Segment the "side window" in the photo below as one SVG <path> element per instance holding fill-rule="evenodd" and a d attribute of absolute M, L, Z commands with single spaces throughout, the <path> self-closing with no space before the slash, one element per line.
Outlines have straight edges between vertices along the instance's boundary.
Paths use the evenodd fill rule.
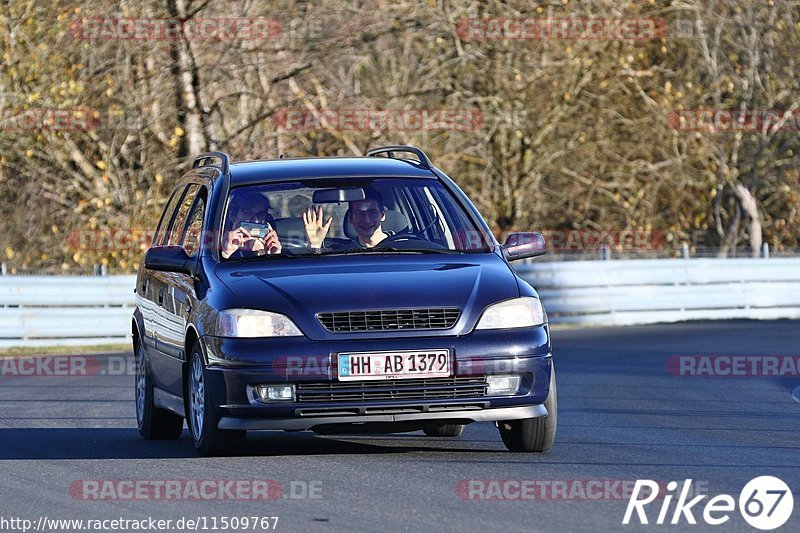
<path fill-rule="evenodd" d="M 456 230 L 450 234 L 454 241 L 455 249 L 461 251 L 485 251 L 487 246 L 479 230 L 475 228 L 463 210 L 454 208 L 454 203 L 455 199 L 449 196 L 443 189 L 437 187 L 432 189 L 433 197 L 437 200 L 436 203 L 440 208 L 440 212 L 445 218 L 447 225 Z"/>
<path fill-rule="evenodd" d="M 189 215 L 183 238 L 181 244 L 190 257 L 194 257 L 198 251 L 203 228 L 203 222 L 205 213 L 206 197 L 205 187 L 203 188 L 198 195 Z"/>
<path fill-rule="evenodd" d="M 157 246 L 164 245 L 167 235 L 167 227 L 168 229 L 173 218 L 174 218 L 177 207 L 183 196 L 186 186 L 178 186 L 173 192 L 166 205 L 156 231 L 153 237 L 152 245 Z"/>
<path fill-rule="evenodd" d="M 443 211 L 429 188 L 425 187 L 423 190 L 425 195 L 425 202 L 430 213 L 429 234 L 434 241 L 446 243 L 447 248 L 454 249 L 455 245 L 452 233 L 450 229 L 451 225 L 445 217 Z"/>
<path fill-rule="evenodd" d="M 180 245 L 181 243 L 188 216 L 196 196 L 200 187 L 198 184 L 191 184 L 184 195 L 177 210 L 169 230 L 169 234 L 166 245 Z"/>

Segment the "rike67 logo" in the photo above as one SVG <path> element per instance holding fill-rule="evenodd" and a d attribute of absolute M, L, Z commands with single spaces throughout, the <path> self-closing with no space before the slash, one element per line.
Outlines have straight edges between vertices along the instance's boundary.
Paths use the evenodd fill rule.
<path fill-rule="evenodd" d="M 689 524 L 697 524 L 694 512 L 701 514 L 703 521 L 709 525 L 723 525 L 730 519 L 730 514 L 736 510 L 737 503 L 733 496 L 726 494 L 720 494 L 709 499 L 704 506 L 693 509 L 708 495 L 701 494 L 690 499 L 692 480 L 686 479 L 680 489 L 677 481 L 671 481 L 666 486 L 666 494 L 659 494 L 660 484 L 651 480 L 636 480 L 622 523 L 628 526 L 635 511 L 639 524 L 650 524 L 645 508 L 649 504 L 660 498 L 661 502 L 655 524 L 662 525 L 666 523 L 676 525 L 684 520 Z M 788 485 L 778 478 L 771 476 L 760 476 L 748 482 L 741 491 L 738 498 L 738 510 L 744 520 L 752 527 L 762 530 L 773 530 L 785 524 L 791 516 L 793 508 L 793 495 Z M 677 500 L 670 516 L 670 509 L 675 495 Z M 641 493 L 646 495 L 640 498 Z"/>

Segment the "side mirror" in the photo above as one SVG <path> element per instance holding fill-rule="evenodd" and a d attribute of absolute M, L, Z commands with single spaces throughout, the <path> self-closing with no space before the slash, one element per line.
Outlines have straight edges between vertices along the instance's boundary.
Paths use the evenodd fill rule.
<path fill-rule="evenodd" d="M 189 275 L 194 275 L 195 271 L 194 266 L 194 259 L 189 256 L 181 246 L 161 246 L 149 248 L 145 255 L 145 268 L 150 270 L 182 273 Z"/>
<path fill-rule="evenodd" d="M 510 233 L 502 247 L 509 261 L 517 260 L 539 256 L 546 253 L 546 244 L 543 235 L 537 232 L 519 232 L 515 233 Z"/>

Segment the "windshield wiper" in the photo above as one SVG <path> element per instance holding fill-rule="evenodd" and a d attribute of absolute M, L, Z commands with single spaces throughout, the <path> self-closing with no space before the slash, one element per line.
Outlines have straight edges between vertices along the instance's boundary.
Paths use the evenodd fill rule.
<path fill-rule="evenodd" d="M 272 260 L 278 257 L 286 259 L 295 259 L 301 256 L 288 253 L 281 253 L 277 254 L 272 254 L 256 255 L 244 257 L 240 257 L 231 259 L 227 259 L 226 261 L 239 261 L 246 262 L 244 261 L 267 260 Z"/>
<path fill-rule="evenodd" d="M 378 246 L 364 250 L 366 253 L 375 252 L 396 252 L 403 253 L 407 252 L 409 253 L 432 254 L 450 254 L 455 252 L 447 249 L 431 248 L 404 248 L 388 246 Z"/>
<path fill-rule="evenodd" d="M 404 248 L 388 246 L 380 246 L 371 248 L 359 248 L 339 250 L 334 250 L 324 251 L 320 254 L 303 254 L 302 257 L 312 257 L 317 255 L 322 256 L 340 256 L 395 253 L 428 254 L 456 254 L 461 252 L 445 249 L 423 248 Z"/>

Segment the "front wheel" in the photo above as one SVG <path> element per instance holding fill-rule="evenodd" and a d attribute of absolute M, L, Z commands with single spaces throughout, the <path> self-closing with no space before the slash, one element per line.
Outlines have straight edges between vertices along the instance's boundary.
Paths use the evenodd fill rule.
<path fill-rule="evenodd" d="M 234 452 L 244 443 L 246 436 L 246 431 L 219 430 L 218 425 L 219 417 L 213 404 L 209 399 L 209 392 L 206 386 L 207 382 L 207 372 L 199 344 L 195 343 L 190 361 L 188 389 L 189 402 L 188 409 L 188 420 L 193 439 L 194 445 L 199 454 L 203 456 L 210 456 L 225 455 Z"/>
<path fill-rule="evenodd" d="M 515 452 L 546 452 L 552 447 L 555 438 L 557 423 L 557 397 L 556 382 L 554 365 L 551 370 L 549 394 L 544 404 L 548 412 L 548 416 L 499 422 L 498 426 L 501 437 L 508 450 Z"/>

